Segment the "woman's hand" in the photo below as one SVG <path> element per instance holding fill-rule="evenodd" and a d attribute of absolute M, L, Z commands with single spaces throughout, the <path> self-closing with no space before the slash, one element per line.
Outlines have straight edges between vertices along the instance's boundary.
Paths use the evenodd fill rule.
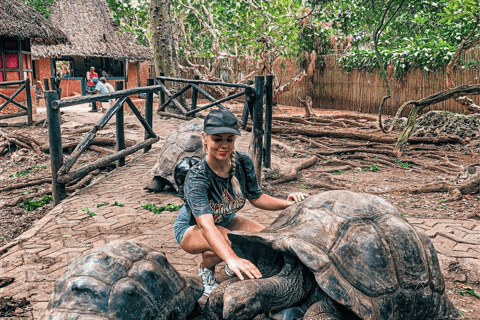
<path fill-rule="evenodd" d="M 289 194 L 287 198 L 287 202 L 291 205 L 302 201 L 308 197 L 308 195 L 304 193 L 300 192 L 297 192 Z"/>
<path fill-rule="evenodd" d="M 245 274 L 248 278 L 253 279 L 257 278 L 257 279 L 262 277 L 262 275 L 256 266 L 248 260 L 240 258 L 237 255 L 236 257 L 232 257 L 232 258 L 225 261 L 227 263 L 230 270 L 235 273 L 240 280 L 244 280 L 244 278 L 243 274 Z"/>

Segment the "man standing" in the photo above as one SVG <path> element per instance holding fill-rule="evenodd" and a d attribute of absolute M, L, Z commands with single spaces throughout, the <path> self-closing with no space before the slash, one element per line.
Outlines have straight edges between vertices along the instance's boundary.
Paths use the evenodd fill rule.
<path fill-rule="evenodd" d="M 95 71 L 95 67 L 91 66 L 89 73 L 88 71 L 86 75 L 87 83 L 87 91 L 94 91 L 96 86 L 96 85 L 92 80 L 93 78 L 97 78 L 98 80 L 98 75 Z"/>
<path fill-rule="evenodd" d="M 109 92 L 106 86 L 101 82 L 99 82 L 98 77 L 95 77 L 90 80 L 95 84 L 94 90 L 92 91 L 86 91 L 87 94 L 108 94 Z M 92 110 L 89 110 L 89 112 L 97 112 L 96 106 L 96 102 L 92 102 Z M 108 100 L 101 100 L 101 111 L 103 111 L 103 103 L 108 103 Z M 105 107 L 105 111 L 109 108 Z"/>

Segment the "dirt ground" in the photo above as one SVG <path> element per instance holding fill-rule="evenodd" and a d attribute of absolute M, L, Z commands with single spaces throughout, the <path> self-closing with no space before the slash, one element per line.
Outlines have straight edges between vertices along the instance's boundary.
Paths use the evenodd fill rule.
<path fill-rule="evenodd" d="M 403 156 L 394 155 L 393 143 L 373 142 L 357 138 L 362 134 L 383 135 L 377 128 L 376 115 L 332 110 L 314 109 L 320 127 L 311 126 L 311 130 L 321 128 L 325 130 L 351 132 L 351 137 L 334 137 L 327 135 L 315 137 L 292 133 L 293 128 L 309 127 L 304 124 L 287 120 L 304 115 L 304 109 L 277 105 L 274 109 L 274 127 L 280 128 L 273 136 L 272 151 L 274 160 L 270 169 L 263 168 L 263 188 L 276 197 L 286 197 L 290 192 L 301 191 L 313 194 L 335 188 L 377 194 L 389 200 L 406 217 L 445 219 L 480 219 L 480 193 L 466 194 L 456 200 L 455 194 L 444 192 L 417 192 L 422 186 L 461 185 L 480 175 L 480 139 L 466 139 L 463 144 L 410 144 Z M 48 154 L 25 148 L 13 149 L 1 156 L 0 177 L 0 248 L 29 228 L 53 207 L 50 202 L 30 212 L 23 207 L 28 198 L 39 200 L 38 194 L 44 196 L 50 187 L 50 183 L 4 191 L 6 187 L 25 182 L 50 177 L 50 158 Z M 445 274 L 447 288 L 454 305 L 469 319 L 480 319 L 480 296 L 462 295 L 469 287 L 480 295 L 480 281 L 464 279 L 458 280 L 459 271 L 452 265 L 450 274 Z M 86 112 L 89 106 L 83 105 L 67 111 L 63 114 L 62 135 L 63 144 L 77 140 L 87 132 L 83 128 L 91 127 L 99 118 L 99 114 Z M 11 136 L 20 135 L 33 136 L 43 147 L 48 145 L 48 129 L 41 126 L 26 127 L 0 127 L 1 131 Z M 137 142 L 143 140 L 143 130 L 133 115 L 126 115 L 126 139 Z M 87 151 L 75 165 L 73 169 L 113 152 L 115 147 L 111 145 Z M 275 180 L 284 178 L 292 169 L 307 162 L 313 164 L 295 174 L 295 179 L 278 185 Z M 109 125 L 97 135 L 106 138 L 115 139 L 115 125 Z M 228 105 L 239 117 L 243 108 L 241 103 Z M 18 204 L 5 206 L 6 202 L 16 201 L 20 196 L 25 199 Z M 96 176 L 107 175 L 113 167 L 98 171 Z M 38 120 L 44 117 L 44 108 L 33 119 Z M 90 182 L 86 181 L 71 191 L 70 194 Z M 154 131 L 163 130 L 159 125 Z M 9 120 L 16 123 L 18 118 Z"/>

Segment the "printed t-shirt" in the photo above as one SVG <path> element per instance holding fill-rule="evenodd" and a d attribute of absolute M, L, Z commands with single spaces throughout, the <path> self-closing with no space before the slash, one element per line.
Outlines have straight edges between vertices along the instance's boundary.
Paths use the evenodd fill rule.
<path fill-rule="evenodd" d="M 196 217 L 206 214 L 212 214 L 216 224 L 221 222 L 229 216 L 235 213 L 243 207 L 246 199 L 255 199 L 261 196 L 263 193 L 257 182 L 253 161 L 243 152 L 236 152 L 236 158 L 235 175 L 240 183 L 243 195 L 239 197 L 235 196 L 231 182 L 231 177 L 223 178 L 217 175 L 208 165 L 205 157 L 197 164 L 188 171 L 185 182 L 184 189 L 185 208 L 190 216 L 189 225 L 196 225 Z"/>

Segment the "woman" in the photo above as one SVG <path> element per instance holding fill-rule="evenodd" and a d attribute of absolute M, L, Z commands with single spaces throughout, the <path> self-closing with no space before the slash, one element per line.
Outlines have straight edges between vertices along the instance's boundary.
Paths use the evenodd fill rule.
<path fill-rule="evenodd" d="M 198 272 L 205 287 L 204 295 L 209 296 L 210 292 L 218 285 L 215 279 L 215 266 L 222 261 L 226 261 L 225 271 L 231 275 L 236 274 L 242 281 L 245 275 L 250 279 L 263 277 L 257 267 L 247 260 L 237 256 L 231 248 L 227 233 L 232 230 L 241 230 L 255 232 L 261 231 L 264 227 L 251 219 L 235 214 L 244 206 L 246 198 L 255 207 L 266 210 L 281 210 L 306 198 L 307 194 L 299 193 L 290 194 L 286 200 L 277 199 L 263 193 L 258 184 L 252 160 L 244 153 L 235 151 L 235 139 L 240 133 L 238 129 L 236 117 L 229 110 L 214 110 L 207 115 L 204 122 L 204 148 L 206 156 L 196 165 L 190 169 L 186 177 L 184 189 L 185 195 L 185 204 L 179 212 L 174 224 L 174 235 L 181 248 L 191 254 L 202 254 L 203 260 L 199 267 Z"/>

